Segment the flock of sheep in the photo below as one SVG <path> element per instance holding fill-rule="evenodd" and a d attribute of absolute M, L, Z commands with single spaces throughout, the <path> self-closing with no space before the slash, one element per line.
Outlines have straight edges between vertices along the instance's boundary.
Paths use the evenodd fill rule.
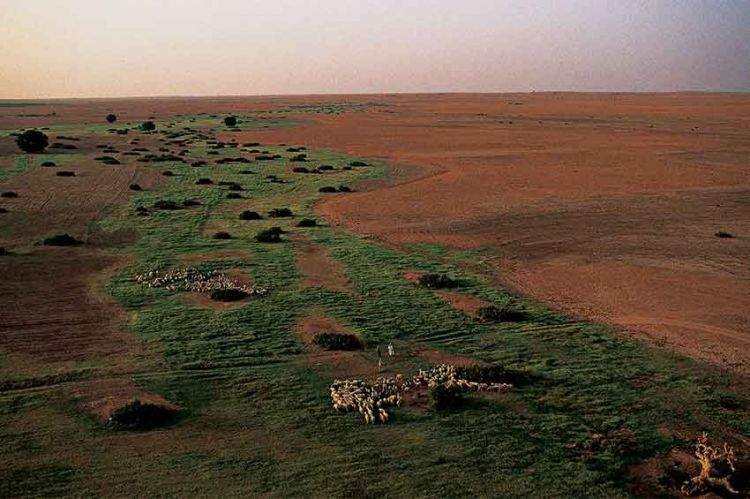
<path fill-rule="evenodd" d="M 157 272 L 153 271 L 135 275 L 135 281 L 150 288 L 164 288 L 171 291 L 209 292 L 220 289 L 235 289 L 243 292 L 248 295 L 263 295 L 269 292 L 266 288 L 244 285 L 217 271 L 200 271 L 192 267 L 188 267 L 165 272 Z"/>
<path fill-rule="evenodd" d="M 417 390 L 425 388 L 431 389 L 438 385 L 455 386 L 467 391 L 484 391 L 505 392 L 511 389 L 513 385 L 506 383 L 481 383 L 463 379 L 454 365 L 441 364 L 425 370 L 421 370 L 410 379 L 404 379 L 402 375 L 397 375 L 393 378 L 379 377 L 372 383 L 357 379 L 343 380 L 335 380 L 330 387 L 330 396 L 335 410 L 347 412 L 356 411 L 363 415 L 366 423 L 371 424 L 384 423 L 388 421 L 389 415 L 385 408 L 393 406 L 401 406 L 403 400 L 402 393 L 411 390 Z"/>

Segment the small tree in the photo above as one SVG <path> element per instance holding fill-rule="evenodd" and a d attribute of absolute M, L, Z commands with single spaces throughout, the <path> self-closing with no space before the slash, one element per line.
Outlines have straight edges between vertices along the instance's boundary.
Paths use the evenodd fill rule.
<path fill-rule="evenodd" d="M 235 127 L 237 123 L 237 118 L 233 116 L 228 116 L 224 118 L 224 124 L 228 127 Z"/>
<path fill-rule="evenodd" d="M 43 152 L 49 143 L 47 135 L 40 131 L 36 130 L 27 130 L 16 137 L 16 143 L 21 150 L 28 153 L 34 153 Z"/>
<path fill-rule="evenodd" d="M 114 123 L 116 120 L 117 122 L 117 117 L 115 114 L 111 114 L 111 113 L 107 115 L 106 116 L 105 118 L 108 123 Z"/>
<path fill-rule="evenodd" d="M 141 124 L 140 127 L 143 131 L 152 131 L 156 129 L 156 124 L 152 121 L 146 121 Z"/>

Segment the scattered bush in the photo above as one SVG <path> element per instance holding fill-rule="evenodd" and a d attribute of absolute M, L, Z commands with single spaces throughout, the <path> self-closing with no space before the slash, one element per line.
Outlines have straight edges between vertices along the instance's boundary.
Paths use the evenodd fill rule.
<path fill-rule="evenodd" d="M 346 166 L 342 167 L 342 170 L 346 170 L 347 171 L 352 170 L 352 167 L 350 166 Z"/>
<path fill-rule="evenodd" d="M 269 217 L 274 218 L 278 218 L 291 217 L 293 216 L 293 212 L 288 208 L 275 208 L 269 211 Z"/>
<path fill-rule="evenodd" d="M 68 234 L 60 234 L 62 235 L 57 235 L 46 238 L 43 241 L 43 245 L 52 246 L 75 246 L 83 243 Z"/>
<path fill-rule="evenodd" d="M 182 202 L 183 206 L 188 207 L 201 205 L 200 201 L 192 199 L 189 199 Z"/>
<path fill-rule="evenodd" d="M 295 162 L 303 162 L 307 161 L 307 155 L 305 154 L 299 154 L 290 158 L 290 161 Z"/>
<path fill-rule="evenodd" d="M 27 130 L 17 136 L 16 137 L 16 145 L 23 151 L 29 153 L 36 153 L 43 152 L 48 144 L 48 139 L 47 135 L 40 131 L 36 130 Z"/>
<path fill-rule="evenodd" d="M 200 160 L 198 161 L 192 162 L 191 165 L 193 167 L 201 167 L 206 165 L 208 163 L 205 161 Z"/>
<path fill-rule="evenodd" d="M 142 189 L 140 185 L 138 184 L 130 184 L 129 187 L 130 190 L 137 191 L 141 191 Z"/>
<path fill-rule="evenodd" d="M 344 185 L 340 185 L 338 188 L 338 191 L 341 192 L 350 192 L 353 190 L 348 186 Z"/>
<path fill-rule="evenodd" d="M 0 197 L 5 198 L 14 198 L 18 197 L 17 193 L 13 191 L 5 191 L 0 194 Z"/>
<path fill-rule="evenodd" d="M 231 191 L 242 191 L 244 190 L 241 185 L 237 184 L 232 184 L 227 188 Z"/>
<path fill-rule="evenodd" d="M 174 421 L 176 414 L 172 409 L 160 405 L 142 402 L 137 399 L 117 409 L 112 414 L 109 421 L 113 426 L 123 429 L 143 431 L 167 425 Z"/>
<path fill-rule="evenodd" d="M 420 286 L 439 289 L 444 288 L 451 288 L 458 287 L 460 283 L 444 274 L 427 273 L 419 277 L 418 282 Z"/>
<path fill-rule="evenodd" d="M 75 172 L 69 171 L 58 171 L 57 173 L 56 171 L 56 176 L 65 177 L 70 177 L 75 176 Z"/>
<path fill-rule="evenodd" d="M 274 156 L 265 154 L 261 154 L 263 155 L 259 155 L 255 156 L 255 160 L 258 161 L 268 161 L 276 159 Z"/>
<path fill-rule="evenodd" d="M 212 300 L 226 302 L 237 301 L 247 297 L 247 293 L 239 289 L 233 288 L 221 288 L 219 289 L 215 289 L 210 293 L 210 297 Z"/>
<path fill-rule="evenodd" d="M 460 407 L 463 402 L 462 390 L 456 386 L 447 386 L 444 384 L 439 384 L 430 390 L 430 393 L 434 410 L 442 412 L 447 411 L 454 410 Z"/>
<path fill-rule="evenodd" d="M 173 201 L 161 200 L 159 200 L 154 203 L 154 208 L 165 210 L 175 210 L 179 209 L 179 206 Z"/>
<path fill-rule="evenodd" d="M 331 165 L 327 165 L 326 164 L 318 166 L 317 170 L 320 171 L 329 171 L 334 170 L 334 167 Z"/>
<path fill-rule="evenodd" d="M 255 239 L 257 242 L 266 243 L 276 243 L 281 242 L 281 232 L 273 228 L 271 229 L 264 230 L 255 235 Z"/>
<path fill-rule="evenodd" d="M 292 171 L 295 173 L 308 173 L 310 172 L 308 168 L 304 167 L 294 167 Z"/>
<path fill-rule="evenodd" d="M 313 338 L 313 343 L 322 348 L 328 350 L 342 350 L 347 351 L 358 350 L 362 348 L 362 345 L 359 339 L 353 334 L 329 333 L 320 333 Z"/>
<path fill-rule="evenodd" d="M 107 114 L 105 118 L 108 123 L 114 123 L 116 120 L 117 122 L 117 116 L 114 114 Z"/>
<path fill-rule="evenodd" d="M 487 322 L 515 322 L 524 320 L 526 318 L 526 314 L 522 311 L 511 309 L 507 307 L 487 306 L 478 309 L 476 313 L 478 318 L 482 321 Z"/>
<path fill-rule="evenodd" d="M 51 161 L 46 161 L 41 164 L 42 167 L 53 167 L 57 166 L 55 162 Z"/>
<path fill-rule="evenodd" d="M 297 227 L 313 227 L 317 226 L 317 221 L 314 219 L 310 219 L 307 218 L 300 220 L 297 224 L 296 223 Z"/>
<path fill-rule="evenodd" d="M 224 122 L 225 126 L 230 127 L 235 127 L 237 123 L 237 118 L 233 116 L 228 116 L 224 118 Z"/>
<path fill-rule="evenodd" d="M 147 122 L 143 122 L 140 126 L 140 129 L 144 131 L 152 131 L 156 129 L 156 124 L 152 121 L 145 121 Z"/>
<path fill-rule="evenodd" d="M 213 184 L 213 181 L 209 178 L 200 178 L 194 182 L 197 185 L 208 185 Z"/>
<path fill-rule="evenodd" d="M 715 233 L 715 236 L 719 238 L 732 238 L 735 236 L 734 235 L 725 231 L 721 230 Z"/>
<path fill-rule="evenodd" d="M 256 172 L 249 170 L 242 170 L 237 173 L 241 174 L 245 174 L 243 175 L 251 174 L 255 174 Z"/>
<path fill-rule="evenodd" d="M 241 199 L 242 197 L 239 193 L 233 192 L 229 193 L 228 193 L 226 197 L 228 199 Z"/>
<path fill-rule="evenodd" d="M 5 208 L 0 207 L 0 214 L 8 213 L 8 210 Z"/>
<path fill-rule="evenodd" d="M 227 232 L 225 232 L 221 231 L 214 234 L 213 238 L 223 240 L 230 239 L 233 237 Z"/>
<path fill-rule="evenodd" d="M 166 170 L 162 172 L 163 177 L 164 176 L 174 176 L 174 174 L 173 172 L 169 170 Z"/>
<path fill-rule="evenodd" d="M 333 193 L 337 192 L 337 189 L 335 187 L 331 186 L 325 186 L 318 189 L 318 192 L 323 193 Z"/>
<path fill-rule="evenodd" d="M 349 163 L 349 166 L 356 167 L 361 167 L 368 166 L 368 164 L 362 161 L 356 160 L 358 161 L 353 161 Z"/>
<path fill-rule="evenodd" d="M 108 165 L 119 165 L 120 161 L 113 157 L 109 156 L 101 156 L 94 158 L 94 159 Z"/>
<path fill-rule="evenodd" d="M 258 212 L 246 210 L 242 212 L 241 212 L 239 216 L 240 221 L 241 220 L 258 220 L 262 219 L 262 218 Z"/>
<path fill-rule="evenodd" d="M 3 247 L 0 247 L 0 256 L 4 256 L 8 254 L 7 250 Z"/>

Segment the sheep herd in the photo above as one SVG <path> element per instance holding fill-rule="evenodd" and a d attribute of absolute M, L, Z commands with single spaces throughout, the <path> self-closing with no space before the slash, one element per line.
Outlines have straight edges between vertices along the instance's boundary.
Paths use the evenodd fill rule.
<path fill-rule="evenodd" d="M 266 294 L 268 290 L 264 288 L 246 285 L 240 283 L 217 271 L 201 271 L 192 267 L 188 267 L 165 272 L 159 272 L 153 271 L 142 274 L 136 274 L 135 281 L 150 288 L 164 288 L 170 291 L 210 292 L 221 289 L 235 289 L 243 292 L 247 295 L 253 295 L 257 296 Z"/>
<path fill-rule="evenodd" d="M 349 412 L 357 411 L 362 414 L 367 424 L 375 424 L 388 422 L 389 417 L 386 407 L 396 406 L 400 407 L 403 400 L 402 393 L 410 390 L 429 389 L 439 385 L 444 385 L 448 387 L 457 387 L 463 390 L 470 391 L 506 392 L 512 388 L 512 384 L 504 383 L 482 383 L 468 380 L 463 378 L 459 370 L 453 365 L 442 364 L 420 371 L 410 379 L 406 379 L 399 374 L 392 378 L 379 377 L 372 383 L 362 380 L 355 379 L 345 380 L 335 380 L 330 387 L 330 395 L 334 409 L 338 411 Z"/>

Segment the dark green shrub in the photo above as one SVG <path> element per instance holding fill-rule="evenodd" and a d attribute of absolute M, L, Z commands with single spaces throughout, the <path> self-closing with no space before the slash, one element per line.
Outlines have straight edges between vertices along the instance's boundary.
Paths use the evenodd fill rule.
<path fill-rule="evenodd" d="M 461 389 L 456 386 L 447 386 L 444 384 L 439 384 L 430 390 L 430 393 L 432 400 L 433 409 L 440 412 L 454 410 L 460 407 L 463 402 L 463 394 Z"/>
<path fill-rule="evenodd" d="M 147 122 L 143 122 L 140 126 L 141 130 L 146 131 L 152 131 L 156 129 L 156 124 L 152 121 L 145 121 Z"/>
<path fill-rule="evenodd" d="M 266 243 L 276 243 L 281 242 L 281 232 L 273 228 L 271 229 L 264 230 L 255 235 L 255 239 L 257 242 Z"/>
<path fill-rule="evenodd" d="M 293 216 L 293 212 L 288 208 L 275 208 L 269 211 L 269 217 L 274 218 L 278 218 L 291 217 Z"/>
<path fill-rule="evenodd" d="M 230 185 L 229 185 L 228 189 L 231 191 L 242 191 L 244 190 L 241 185 L 234 183 Z"/>
<path fill-rule="evenodd" d="M 83 243 L 68 234 L 60 234 L 62 235 L 57 235 L 46 238 L 43 241 L 43 245 L 52 246 L 74 246 L 79 245 Z"/>
<path fill-rule="evenodd" d="M 234 192 L 230 192 L 232 193 L 228 193 L 226 197 L 228 199 L 241 199 L 242 197 L 242 195 L 238 193 Z"/>
<path fill-rule="evenodd" d="M 331 186 L 325 186 L 318 189 L 318 192 L 323 193 L 333 193 L 337 192 L 337 189 L 335 187 Z"/>
<path fill-rule="evenodd" d="M 109 156 L 101 156 L 94 158 L 94 159 L 108 165 L 119 165 L 120 161 L 113 157 Z"/>
<path fill-rule="evenodd" d="M 204 166 L 208 163 L 205 161 L 199 160 L 201 161 L 196 161 L 191 163 L 191 166 L 194 167 L 199 167 Z"/>
<path fill-rule="evenodd" d="M 179 209 L 179 206 L 173 201 L 161 200 L 159 200 L 154 203 L 154 208 L 165 210 L 175 210 Z"/>
<path fill-rule="evenodd" d="M 345 166 L 343 167 L 342 168 L 342 169 L 347 171 L 352 170 L 352 167 L 350 166 Z"/>
<path fill-rule="evenodd" d="M 326 164 L 318 166 L 317 170 L 320 171 L 329 171 L 334 170 L 334 167 L 331 165 L 327 165 Z"/>
<path fill-rule="evenodd" d="M 241 220 L 258 220 L 262 219 L 262 218 L 258 212 L 246 210 L 242 212 L 241 212 L 239 216 L 240 221 Z"/>
<path fill-rule="evenodd" d="M 166 170 L 162 172 L 163 177 L 164 176 L 174 176 L 174 173 L 172 171 Z"/>
<path fill-rule="evenodd" d="M 0 214 L 8 213 L 8 210 L 5 208 L 0 207 Z"/>
<path fill-rule="evenodd" d="M 305 167 L 294 167 L 292 171 L 295 173 L 309 173 L 309 169 Z"/>
<path fill-rule="evenodd" d="M 114 123 L 116 120 L 117 122 L 117 116 L 114 114 L 107 114 L 105 118 L 108 123 Z"/>
<path fill-rule="evenodd" d="M 46 161 L 41 164 L 42 167 L 53 167 L 57 166 L 55 162 L 50 161 Z"/>
<path fill-rule="evenodd" d="M 361 167 L 368 166 L 368 164 L 362 161 L 357 160 L 349 163 L 350 166 L 355 167 Z"/>
<path fill-rule="evenodd" d="M 70 177 L 75 176 L 75 172 L 69 171 L 63 171 L 65 170 L 56 172 L 56 176 L 65 177 Z"/>
<path fill-rule="evenodd" d="M 359 350 L 363 347 L 360 341 L 354 334 L 330 333 L 320 333 L 314 337 L 313 343 L 322 348 L 328 350 L 342 350 L 346 351 Z"/>
<path fill-rule="evenodd" d="M 225 126 L 230 127 L 235 127 L 237 123 L 237 118 L 233 116 L 228 116 L 223 119 Z"/>
<path fill-rule="evenodd" d="M 476 314 L 479 319 L 486 322 L 515 322 L 524 320 L 526 318 L 526 314 L 522 311 L 512 309 L 505 306 L 504 307 L 490 306 L 478 308 Z"/>
<path fill-rule="evenodd" d="M 8 252 L 4 247 L 0 247 L 0 256 L 4 256 L 8 254 Z"/>
<path fill-rule="evenodd" d="M 212 300 L 226 302 L 237 301 L 247 297 L 247 293 L 239 289 L 233 288 L 228 288 L 226 289 L 215 289 L 210 293 L 210 297 Z"/>
<path fill-rule="evenodd" d="M 129 187 L 130 190 L 137 191 L 141 191 L 142 189 L 140 185 L 138 184 L 130 184 Z"/>
<path fill-rule="evenodd" d="M 137 399 L 115 410 L 112 414 L 109 421 L 111 425 L 121 429 L 143 431 L 167 425 L 173 422 L 176 417 L 176 412 L 170 408 L 159 405 L 148 403 L 144 403 Z"/>
<path fill-rule="evenodd" d="M 715 232 L 715 236 L 719 238 L 732 238 L 734 237 L 733 234 L 727 232 L 722 230 Z"/>
<path fill-rule="evenodd" d="M 419 277 L 418 282 L 420 286 L 439 289 L 444 288 L 452 288 L 457 287 L 461 284 L 444 274 L 427 273 Z"/>
<path fill-rule="evenodd" d="M 194 182 L 197 185 L 208 185 L 213 184 L 213 181 L 209 178 L 200 178 Z"/>
<path fill-rule="evenodd" d="M 296 223 L 297 227 L 313 227 L 317 226 L 317 221 L 314 219 L 310 219 L 307 218 L 300 220 L 297 224 Z"/>
<path fill-rule="evenodd" d="M 13 191 L 5 191 L 0 194 L 0 197 L 5 198 L 14 198 L 18 197 L 17 193 Z"/>
<path fill-rule="evenodd" d="M 44 151 L 48 144 L 49 143 L 47 135 L 40 131 L 36 130 L 27 130 L 17 136 L 16 137 L 16 145 L 23 151 L 29 153 L 38 153 Z"/>
<path fill-rule="evenodd" d="M 290 158 L 290 161 L 295 162 L 303 162 L 307 161 L 307 155 L 305 154 L 299 154 Z"/>
<path fill-rule="evenodd" d="M 348 186 L 344 185 L 340 185 L 338 188 L 338 191 L 341 192 L 350 192 L 353 190 Z"/>
<path fill-rule="evenodd" d="M 276 159 L 275 157 L 270 155 L 264 154 L 263 154 L 255 157 L 255 160 L 260 161 L 268 161 Z"/>
<path fill-rule="evenodd" d="M 225 232 L 221 231 L 214 234 L 213 238 L 223 240 L 230 239 L 233 237 L 227 232 Z"/>
<path fill-rule="evenodd" d="M 249 170 L 242 170 L 237 173 L 241 174 L 255 174 L 256 172 Z"/>
<path fill-rule="evenodd" d="M 201 202 L 197 200 L 192 199 L 188 199 L 182 202 L 183 206 L 188 207 L 201 205 Z"/>

